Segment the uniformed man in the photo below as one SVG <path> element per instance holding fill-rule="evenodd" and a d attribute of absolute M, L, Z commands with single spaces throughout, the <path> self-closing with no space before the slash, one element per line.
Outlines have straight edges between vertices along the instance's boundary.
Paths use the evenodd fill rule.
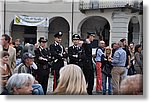
<path fill-rule="evenodd" d="M 44 38 L 46 37 L 40 37 L 38 41 L 39 41 L 40 46 L 37 48 L 35 52 L 37 65 L 38 67 L 37 74 L 37 78 L 38 82 L 42 85 L 44 92 L 45 95 L 47 91 L 48 80 L 50 71 L 50 67 L 49 64 L 48 64 L 51 58 L 48 48 L 46 47 L 47 39 Z"/>
<path fill-rule="evenodd" d="M 87 93 L 90 95 L 92 95 L 92 92 L 94 84 L 94 71 L 93 67 L 92 54 L 92 47 L 91 42 L 94 40 L 95 34 L 94 32 L 87 32 L 88 36 L 87 34 L 87 39 L 85 39 L 84 44 L 83 42 L 82 46 L 85 52 L 85 56 L 86 56 L 84 60 L 83 72 L 85 76 L 86 82 L 88 85 L 87 89 Z"/>
<path fill-rule="evenodd" d="M 61 38 L 63 34 L 61 33 L 63 32 L 56 32 L 58 33 L 54 34 L 54 41 L 55 39 L 54 43 L 49 46 L 52 59 L 52 69 L 54 76 L 54 82 L 53 89 L 54 91 L 57 86 L 59 77 L 59 71 L 64 65 L 64 59 L 66 56 L 66 52 L 64 47 L 60 44 L 62 39 Z"/>
<path fill-rule="evenodd" d="M 72 36 L 73 46 L 70 46 L 68 49 L 69 63 L 70 64 L 75 64 L 81 67 L 82 69 L 83 67 L 83 60 L 85 56 L 83 48 L 79 46 L 80 36 L 77 34 L 75 34 Z"/>

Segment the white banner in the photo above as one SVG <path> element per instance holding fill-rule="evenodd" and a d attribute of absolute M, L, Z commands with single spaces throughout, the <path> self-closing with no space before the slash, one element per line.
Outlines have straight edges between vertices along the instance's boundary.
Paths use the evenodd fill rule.
<path fill-rule="evenodd" d="M 49 24 L 48 19 L 49 18 L 39 17 L 33 17 L 25 16 L 21 16 L 15 15 L 14 22 L 14 24 L 19 25 L 33 26 L 37 26 L 48 27 Z"/>

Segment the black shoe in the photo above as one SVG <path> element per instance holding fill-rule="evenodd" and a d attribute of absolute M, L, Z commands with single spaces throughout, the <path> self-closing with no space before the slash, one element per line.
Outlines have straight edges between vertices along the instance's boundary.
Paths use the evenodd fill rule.
<path fill-rule="evenodd" d="M 97 90 L 96 89 L 96 93 L 101 93 L 103 91 Z"/>

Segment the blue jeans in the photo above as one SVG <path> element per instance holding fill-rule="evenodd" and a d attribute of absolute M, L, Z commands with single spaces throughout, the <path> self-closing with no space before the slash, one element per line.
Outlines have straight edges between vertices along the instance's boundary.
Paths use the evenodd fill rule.
<path fill-rule="evenodd" d="M 106 77 L 108 76 L 103 73 L 102 74 L 102 88 L 103 86 L 102 90 L 102 94 L 106 94 L 106 92 L 107 88 L 106 90 L 107 78 L 108 78 L 108 94 L 111 95 L 112 93 L 112 78 L 111 77 Z"/>
<path fill-rule="evenodd" d="M 32 87 L 33 89 L 32 94 L 35 95 L 44 95 L 44 92 L 42 86 L 39 84 L 33 84 Z"/>

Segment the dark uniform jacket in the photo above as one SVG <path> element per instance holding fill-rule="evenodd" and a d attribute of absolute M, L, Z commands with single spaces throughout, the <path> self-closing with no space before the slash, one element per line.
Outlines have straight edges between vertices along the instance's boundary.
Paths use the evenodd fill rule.
<path fill-rule="evenodd" d="M 51 66 L 49 66 L 49 64 L 47 63 L 49 63 L 51 58 L 48 48 L 45 48 L 45 49 L 41 47 L 37 48 L 37 50 L 35 51 L 36 57 L 36 61 L 38 68 L 38 73 L 44 74 L 46 74 L 44 75 L 49 74 L 49 71 Z M 40 59 L 40 57 L 43 58 L 45 59 Z"/>
<path fill-rule="evenodd" d="M 73 45 L 74 46 L 70 46 L 68 49 L 69 63 L 70 64 L 75 64 L 81 67 L 82 69 L 83 65 L 83 61 L 85 57 L 85 53 L 82 47 L 77 46 Z"/>
<path fill-rule="evenodd" d="M 92 65 L 93 67 L 92 56 L 92 47 L 91 43 L 88 43 L 87 41 L 84 41 L 83 45 L 82 43 L 82 46 L 85 52 L 85 57 L 84 61 L 85 69 L 93 69 Z M 88 67 L 88 65 L 89 65 L 89 66 Z"/>
<path fill-rule="evenodd" d="M 64 59 L 66 56 L 66 52 L 63 46 L 59 44 L 53 43 L 55 44 L 51 44 L 49 48 L 50 48 L 50 51 L 52 59 L 52 69 L 54 70 L 58 70 L 62 67 L 64 66 Z"/>

